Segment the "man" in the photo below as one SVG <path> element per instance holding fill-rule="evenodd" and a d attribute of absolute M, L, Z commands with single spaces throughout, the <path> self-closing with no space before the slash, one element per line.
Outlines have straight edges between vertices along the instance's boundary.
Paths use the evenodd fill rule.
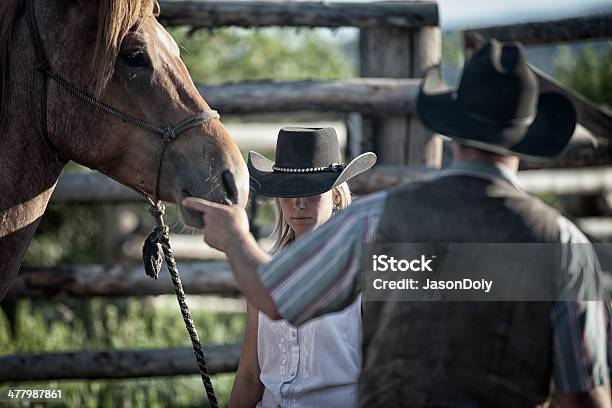
<path fill-rule="evenodd" d="M 206 242 L 226 253 L 239 286 L 249 302 L 273 318 L 284 318 L 295 324 L 347 306 L 360 291 L 363 244 L 388 243 L 588 243 L 577 228 L 547 205 L 523 192 L 516 178 L 518 158 L 540 160 L 561 155 L 575 128 L 575 112 L 570 102 L 560 94 L 539 93 L 536 79 L 526 63 L 521 46 L 492 41 L 479 50 L 466 65 L 457 90 L 431 92 L 432 75 L 427 76 L 417 104 L 421 120 L 432 129 L 455 139 L 453 149 L 455 164 L 431 180 L 363 197 L 331 220 L 273 259 L 260 249 L 250 235 L 244 210 L 189 198 L 183 204 L 204 213 Z M 606 302 L 581 298 L 578 294 L 599 290 L 598 276 L 573 254 L 571 248 L 562 260 L 579 265 L 568 292 L 572 301 L 510 302 L 422 302 L 388 301 L 364 303 L 362 343 L 363 367 L 360 379 L 360 407 L 533 407 L 547 400 L 552 379 L 559 406 L 610 407 L 607 322 L 609 311 Z M 538 279 L 537 263 L 525 262 L 520 272 Z M 498 269 L 510 271 L 504 262 Z"/>

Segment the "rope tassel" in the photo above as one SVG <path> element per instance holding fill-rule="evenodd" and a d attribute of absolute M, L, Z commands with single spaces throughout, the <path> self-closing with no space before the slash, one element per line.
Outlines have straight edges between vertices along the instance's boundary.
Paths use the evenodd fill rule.
<path fill-rule="evenodd" d="M 158 279 L 163 262 L 163 248 L 160 242 L 160 232 L 157 227 L 149 234 L 144 243 L 142 252 L 143 254 L 144 267 L 146 275 L 154 279 Z"/>

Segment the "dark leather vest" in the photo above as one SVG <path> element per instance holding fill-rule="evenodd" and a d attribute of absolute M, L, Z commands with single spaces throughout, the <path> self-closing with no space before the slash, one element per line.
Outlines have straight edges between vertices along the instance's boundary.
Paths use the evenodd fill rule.
<path fill-rule="evenodd" d="M 548 396 L 552 370 L 552 332 L 550 316 L 552 302 L 422 302 L 388 301 L 364 303 L 362 348 L 364 363 L 360 381 L 360 407 L 532 407 L 544 401 Z M 376 237 L 377 242 L 451 243 L 456 242 L 516 243 L 557 242 L 559 234 L 557 225 L 558 213 L 538 200 L 501 179 L 497 181 L 467 176 L 447 176 L 390 191 Z"/>

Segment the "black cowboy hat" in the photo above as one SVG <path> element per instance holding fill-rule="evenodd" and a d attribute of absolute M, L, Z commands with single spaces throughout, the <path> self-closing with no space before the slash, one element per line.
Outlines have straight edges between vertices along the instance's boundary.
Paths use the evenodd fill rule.
<path fill-rule="evenodd" d="M 253 188 L 259 195 L 274 197 L 302 197 L 316 195 L 330 190 L 334 187 L 371 168 L 376 163 L 376 155 L 370 152 L 364 153 L 355 158 L 347 165 L 342 164 L 339 142 L 334 128 L 311 128 L 285 127 L 280 130 L 277 138 L 275 162 L 271 161 L 263 156 L 253 151 L 249 151 L 248 166 Z"/>
<path fill-rule="evenodd" d="M 522 46 L 517 43 L 502 43 L 491 40 L 475 53 L 465 65 L 458 89 L 444 89 L 437 68 L 428 71 L 422 84 L 417 103 L 418 114 L 423 123 L 436 132 L 457 139 L 461 143 L 503 155 L 513 155 L 530 160 L 541 160 L 557 157 L 563 153 L 574 131 L 576 120 L 575 110 L 570 100 L 562 94 L 551 92 L 540 92 L 536 77 L 525 60 Z"/>

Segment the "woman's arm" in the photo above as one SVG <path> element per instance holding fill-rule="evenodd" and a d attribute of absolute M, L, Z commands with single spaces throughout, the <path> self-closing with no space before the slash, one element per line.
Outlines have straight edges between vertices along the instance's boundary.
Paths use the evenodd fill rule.
<path fill-rule="evenodd" d="M 264 387 L 260 380 L 260 370 L 257 351 L 258 323 L 258 310 L 247 302 L 247 312 L 245 330 L 240 360 L 232 390 L 229 403 L 229 408 L 253 408 L 261 399 L 264 391 Z"/>

